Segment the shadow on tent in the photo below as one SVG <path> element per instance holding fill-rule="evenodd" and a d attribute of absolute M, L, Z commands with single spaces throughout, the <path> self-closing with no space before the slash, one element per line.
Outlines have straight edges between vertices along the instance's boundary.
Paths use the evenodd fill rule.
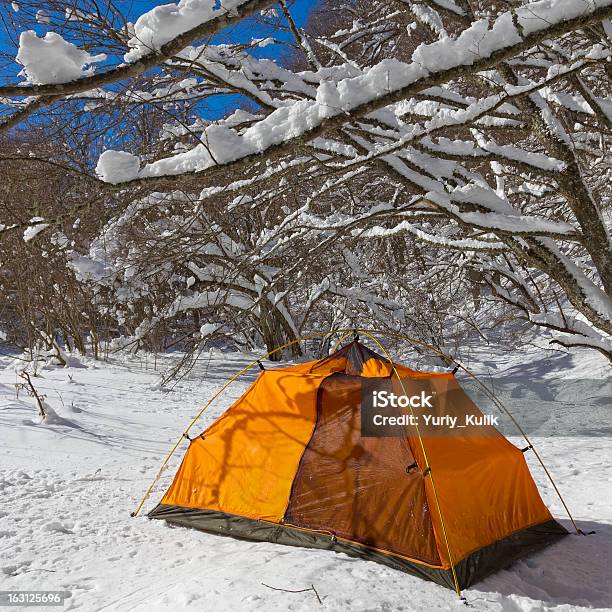
<path fill-rule="evenodd" d="M 536 554 L 521 560 L 474 585 L 466 594 L 468 601 L 478 601 L 480 597 L 479 592 L 483 593 L 482 599 L 487 601 L 487 593 L 499 593 L 504 598 L 526 597 L 553 605 L 564 605 L 600 608 L 612 608 L 612 582 L 611 578 L 612 558 L 612 525 L 587 521 L 579 521 L 578 525 L 584 532 L 595 531 L 593 535 L 572 535 L 545 549 Z M 569 521 L 559 521 L 572 533 L 572 527 Z M 515 600 L 508 609 L 523 609 Z"/>

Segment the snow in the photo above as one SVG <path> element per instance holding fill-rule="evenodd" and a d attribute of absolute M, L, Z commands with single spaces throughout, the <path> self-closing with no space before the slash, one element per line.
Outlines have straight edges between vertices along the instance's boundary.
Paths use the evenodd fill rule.
<path fill-rule="evenodd" d="M 262 585 L 298 590 L 315 586 L 324 603 L 321 609 L 343 612 L 347 610 L 462 610 L 454 592 L 380 565 L 330 552 L 240 541 L 181 528 L 170 528 L 163 522 L 129 517 L 169 449 L 211 394 L 255 356 L 215 351 L 198 361 L 192 373 L 167 392 L 157 384 L 161 373 L 183 356 L 114 356 L 109 363 L 83 359 L 84 368 L 45 367 L 31 380 L 59 417 L 41 425 L 31 398 L 15 395 L 15 360 L 0 356 L 0 490 L 3 501 L 0 513 L 0 589 L 51 589 L 71 591 L 65 610 L 161 611 L 171 610 L 259 611 L 305 611 L 320 608 L 313 592 L 289 593 L 274 591 Z M 488 578 L 464 593 L 469 603 L 478 610 L 568 610 L 606 609 L 612 607 L 612 584 L 608 578 L 612 559 L 612 471 L 609 465 L 612 435 L 603 431 L 598 435 L 538 438 L 534 440 L 583 530 L 596 530 L 596 536 L 573 536 Z M 574 376 L 595 378 L 606 374 L 605 359 L 587 352 L 573 355 L 531 348 L 516 354 L 489 346 L 476 348 L 468 365 L 475 365 L 479 372 L 523 378 L 535 385 Z M 195 428 L 204 429 L 241 395 L 257 373 L 255 368 L 216 401 Z M 529 455 L 528 460 L 545 502 L 567 527 L 568 522 L 550 484 Z M 157 502 L 174 475 L 186 447 L 183 443 L 146 505 L 145 512 Z M 572 406 L 582 402 L 582 397 L 563 397 L 561 418 L 569 432 L 574 422 Z"/>
<path fill-rule="evenodd" d="M 421 22 L 426 24 L 432 28 L 440 37 L 440 38 L 448 36 L 446 30 L 444 29 L 442 20 L 438 12 L 425 5 L 420 5 L 415 3 L 411 7 L 412 12 L 418 17 Z"/>
<path fill-rule="evenodd" d="M 93 74 L 94 70 L 93 64 L 107 59 L 105 54 L 92 55 L 62 38 L 58 33 L 48 32 L 40 39 L 34 31 L 30 30 L 21 33 L 19 41 L 19 49 L 15 60 L 23 66 L 22 75 L 26 76 L 26 81 L 33 84 L 46 84 L 70 82 L 84 76 Z"/>
<path fill-rule="evenodd" d="M 582 272 L 578 265 L 559 250 L 554 242 L 546 238 L 541 238 L 540 241 L 558 259 L 560 264 L 564 266 L 565 270 L 572 276 L 579 287 L 586 300 L 592 308 L 603 316 L 609 319 L 612 315 L 612 302 L 606 293 Z"/>
<path fill-rule="evenodd" d="M 538 2 L 531 2 L 517 11 L 517 18 L 524 35 L 530 34 L 540 29 L 543 23 L 557 23 L 576 18 L 591 10 L 611 5 L 609 0 L 588 0 L 588 2 L 571 0 L 545 0 Z"/>
<path fill-rule="evenodd" d="M 355 235 L 359 232 L 362 237 L 372 237 L 379 238 L 391 236 L 401 232 L 408 232 L 418 237 L 427 242 L 438 245 L 465 250 L 476 250 L 485 248 L 490 250 L 503 249 L 503 244 L 496 242 L 484 242 L 480 240 L 463 239 L 455 240 L 450 239 L 442 235 L 438 235 L 424 232 L 407 221 L 403 221 L 391 228 L 385 228 L 380 226 L 376 226 L 364 231 L 354 230 Z"/>
<path fill-rule="evenodd" d="M 422 43 L 413 53 L 412 60 L 423 66 L 430 72 L 444 70 L 454 67 L 458 57 L 470 64 L 482 57 L 489 56 L 501 47 L 515 45 L 521 41 L 520 36 L 512 22 L 512 15 L 504 12 L 495 22 L 491 28 L 487 19 L 477 20 L 456 38 L 446 38 L 431 44 Z M 469 55 L 465 55 L 469 49 Z M 471 61 L 468 60 L 471 54 Z"/>
<path fill-rule="evenodd" d="M 181 0 L 176 4 L 165 4 L 154 8 L 140 16 L 134 24 L 134 36 L 127 42 L 131 49 L 124 57 L 126 62 L 136 61 L 148 52 L 158 50 L 166 43 L 178 36 L 212 19 L 232 11 L 248 0 L 224 0 L 221 4 L 215 0 Z"/>
<path fill-rule="evenodd" d="M 540 232 L 544 234 L 572 234 L 577 230 L 572 224 L 550 220 L 529 215 L 523 215 L 517 210 L 513 208 L 504 200 L 496 195 L 494 191 L 473 185 L 455 188 L 451 195 L 438 192 L 431 192 L 426 195 L 427 199 L 435 201 L 437 205 L 444 208 L 463 221 L 478 227 L 496 229 L 517 233 L 529 233 Z M 475 203 L 492 211 L 485 213 L 477 212 L 462 212 L 455 203 Z"/>
<path fill-rule="evenodd" d="M 278 17 L 278 10 L 274 8 L 267 8 L 269 9 L 264 9 L 260 11 L 260 15 L 263 17 L 271 18 Z"/>
<path fill-rule="evenodd" d="M 99 281 L 106 276 L 110 276 L 114 273 L 111 267 L 90 257 L 79 255 L 75 253 L 72 253 L 69 261 L 69 265 L 75 272 L 80 281 Z"/>
<path fill-rule="evenodd" d="M 28 242 L 35 238 L 38 234 L 48 227 L 49 227 L 49 224 L 43 223 L 44 219 L 40 217 L 33 217 L 30 221 L 33 225 L 28 226 L 24 231 L 23 238 L 24 242 Z"/>
<path fill-rule="evenodd" d="M 74 7 L 67 7 L 64 12 L 65 19 L 69 21 L 75 21 L 86 20 L 88 17 L 88 15 L 82 11 Z"/>
<path fill-rule="evenodd" d="M 564 329 L 569 328 L 575 331 L 575 334 L 568 334 L 563 332 L 553 333 L 553 337 L 556 341 L 565 346 L 580 345 L 585 346 L 589 346 L 600 349 L 604 351 L 608 351 L 612 343 L 612 338 L 606 337 L 599 333 L 584 321 L 567 317 L 562 317 L 558 314 L 554 313 L 540 313 L 538 314 L 530 314 L 530 320 L 540 324 L 548 325 L 558 329 Z"/>
<path fill-rule="evenodd" d="M 224 164 L 240 157 L 248 155 L 252 149 L 248 147 L 248 143 L 239 136 L 234 130 L 218 125 L 212 125 L 205 130 L 202 138 L 203 142 L 187 152 L 168 158 L 159 160 L 146 166 L 140 174 L 142 177 L 183 173 L 201 170 L 219 164 Z M 114 182 L 122 182 L 120 179 Z M 137 176 L 136 172 L 133 177 Z"/>
<path fill-rule="evenodd" d="M 45 13 L 45 11 L 41 9 L 36 12 L 36 19 L 37 23 L 44 24 L 46 24 L 50 22 L 50 17 L 46 11 Z"/>
<path fill-rule="evenodd" d="M 103 181 L 114 184 L 131 180 L 137 176 L 140 165 L 140 161 L 138 157 L 124 151 L 106 150 L 100 156 L 96 168 L 96 173 Z"/>
<path fill-rule="evenodd" d="M 457 6 L 453 0 L 434 0 L 435 4 L 444 9 L 454 12 L 459 15 L 465 15 L 465 11 L 461 8 Z"/>
<path fill-rule="evenodd" d="M 216 332 L 221 326 L 222 325 L 216 324 L 207 323 L 207 324 L 202 325 L 200 329 L 200 333 L 201 337 L 204 337 L 209 336 Z"/>
<path fill-rule="evenodd" d="M 259 47 L 265 47 L 275 43 L 275 40 L 271 37 L 267 37 L 263 39 L 253 39 L 251 44 L 255 44 Z"/>
<path fill-rule="evenodd" d="M 242 310 L 247 310 L 253 307 L 254 303 L 252 299 L 246 295 L 234 291 L 219 289 L 195 293 L 190 296 L 178 296 L 170 307 L 170 313 L 173 314 L 193 309 L 205 308 L 217 304 L 225 304 L 233 306 Z"/>
<path fill-rule="evenodd" d="M 483 138 L 477 136 L 477 142 L 482 149 L 500 157 L 506 158 L 510 160 L 522 162 L 540 169 L 552 172 L 561 172 L 567 167 L 564 163 L 547 155 L 526 151 L 522 149 L 508 145 L 499 145 L 491 141 L 487 141 Z"/>

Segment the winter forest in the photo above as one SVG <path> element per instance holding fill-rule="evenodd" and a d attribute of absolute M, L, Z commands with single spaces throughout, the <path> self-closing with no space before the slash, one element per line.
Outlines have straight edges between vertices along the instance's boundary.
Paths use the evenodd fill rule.
<path fill-rule="evenodd" d="M 611 5 L 605 0 L 482 1 L 478 0 L 267 2 L 252 0 L 156 2 L 46 1 L 2 1 L 1 87 L 0 331 L 5 341 L 29 351 L 52 351 L 61 362 L 64 348 L 101 355 L 120 349 L 163 352 L 175 346 L 193 352 L 214 341 L 271 351 L 313 330 L 358 326 L 399 331 L 457 353 L 468 338 L 487 343 L 493 338 L 518 347 L 535 330 L 560 349 L 597 351 L 612 359 L 612 255 L 610 239 Z M 300 347 L 274 353 L 275 360 L 299 356 Z"/>
<path fill-rule="evenodd" d="M 52 605 L 81 611 L 366 612 L 481 610 L 504 612 L 612 610 L 612 491 L 610 410 L 612 399 L 612 0 L 0 0 L 0 605 L 22 605 L 29 593 L 55 593 Z M 445 416 L 500 412 L 505 420 L 445 442 L 404 422 L 399 434 L 364 434 L 366 392 L 375 382 Z"/>

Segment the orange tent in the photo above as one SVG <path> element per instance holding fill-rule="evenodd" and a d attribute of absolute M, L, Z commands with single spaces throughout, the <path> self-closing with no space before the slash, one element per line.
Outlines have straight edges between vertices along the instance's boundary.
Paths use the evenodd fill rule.
<path fill-rule="evenodd" d="M 355 340 L 324 360 L 262 371 L 248 391 L 202 434 L 192 440 L 171 486 L 150 516 L 175 524 L 250 540 L 269 541 L 289 545 L 322 548 L 370 559 L 459 590 L 568 534 L 544 506 L 521 451 L 489 424 L 475 424 L 483 414 L 458 385 L 452 373 L 419 372 L 389 362 Z M 432 407 L 402 408 L 396 414 L 418 413 L 419 425 L 386 426 L 372 434 L 370 416 L 384 411 L 370 405 L 374 391 L 428 399 Z M 434 417 L 455 418 L 464 425 L 451 430 L 421 419 L 426 413 Z"/>

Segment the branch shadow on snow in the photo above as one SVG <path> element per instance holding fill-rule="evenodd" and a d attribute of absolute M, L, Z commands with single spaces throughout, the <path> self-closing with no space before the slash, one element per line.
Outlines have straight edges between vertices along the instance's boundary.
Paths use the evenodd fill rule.
<path fill-rule="evenodd" d="M 610 569 L 612 565 L 612 525 L 590 521 L 578 521 L 578 527 L 585 532 L 595 531 L 595 534 L 584 536 L 573 533 L 571 522 L 562 520 L 561 523 L 573 534 L 538 553 L 518 561 L 508 568 L 492 575 L 475 585 L 472 590 L 472 599 L 478 601 L 477 591 L 485 593 L 483 599 L 488 599 L 486 593 L 499 593 L 502 598 L 502 609 L 511 611 L 524 609 L 515 597 L 524 597 L 554 605 L 564 605 L 603 608 L 612 608 L 612 582 L 610 578 Z"/>
<path fill-rule="evenodd" d="M 571 372 L 580 362 L 579 356 L 570 352 L 558 351 L 552 351 L 544 358 L 523 361 L 498 369 L 498 364 L 494 361 L 482 361 L 483 364 L 491 368 L 489 375 L 495 378 L 503 377 L 506 378 L 516 378 L 540 380 L 545 378 L 550 375 L 554 381 L 560 372 Z M 483 376 L 484 379 L 489 376 Z"/>
<path fill-rule="evenodd" d="M 77 440 L 94 443 L 110 448 L 118 448 L 139 451 L 161 452 L 166 449 L 167 444 L 162 440 L 143 436 L 140 428 L 136 431 L 132 431 L 134 424 L 126 418 L 119 415 L 101 415 L 91 411 L 79 409 L 79 417 L 88 416 L 99 422 L 86 424 L 59 414 L 45 401 L 45 409 L 48 417 L 44 420 L 36 415 L 36 410 L 27 399 L 12 398 L 4 405 L 0 406 L 0 427 L 14 430 L 16 436 L 28 431 L 48 435 L 59 436 L 64 440 Z M 9 386 L 0 384 L 0 392 L 7 390 L 14 394 Z"/>
<path fill-rule="evenodd" d="M 597 379 L 581 378 L 571 379 L 545 380 L 511 377 L 501 377 L 487 382 L 488 386 L 502 402 L 520 424 L 522 429 L 532 436 L 550 437 L 552 436 L 609 437 L 612 432 L 610 424 L 610 397 L 612 397 L 612 378 Z M 502 412 L 496 406 L 478 384 L 473 381 L 462 381 L 461 386 L 483 412 L 499 415 L 499 431 L 507 436 L 515 436 L 519 433 L 513 422 Z"/>

